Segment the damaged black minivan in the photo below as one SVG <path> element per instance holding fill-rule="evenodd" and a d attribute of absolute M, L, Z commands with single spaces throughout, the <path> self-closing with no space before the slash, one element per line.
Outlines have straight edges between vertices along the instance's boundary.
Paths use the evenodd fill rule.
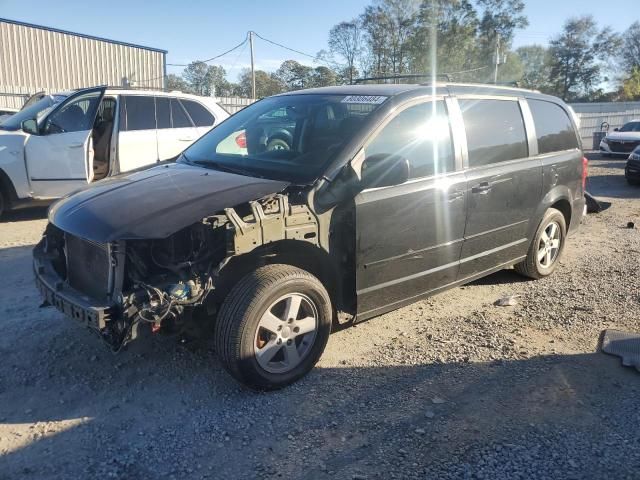
<path fill-rule="evenodd" d="M 224 367 L 241 383 L 257 389 L 275 389 L 295 381 L 312 369 L 325 348 L 333 324 L 364 320 L 510 266 L 532 279 L 547 276 L 557 267 L 568 234 L 577 228 L 583 214 L 586 167 L 572 111 L 559 99 L 526 90 L 476 85 L 440 84 L 432 85 L 362 85 L 304 90 L 263 99 L 227 119 L 182 153 L 176 162 L 104 180 L 52 205 L 45 235 L 34 251 L 36 282 L 46 302 L 95 330 L 116 351 L 142 331 L 191 335 L 212 332 L 216 350 Z"/>

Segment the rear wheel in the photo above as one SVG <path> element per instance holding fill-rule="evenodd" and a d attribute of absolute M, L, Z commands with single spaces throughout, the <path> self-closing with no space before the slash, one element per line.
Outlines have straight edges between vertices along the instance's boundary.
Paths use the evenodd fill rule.
<path fill-rule="evenodd" d="M 517 272 L 530 278 L 538 279 L 552 274 L 555 270 L 564 248 L 567 228 L 564 216 L 559 210 L 550 207 L 545 214 L 537 230 L 533 240 L 529 248 L 526 259 L 514 267 Z"/>
<path fill-rule="evenodd" d="M 332 310 L 330 298 L 325 288 L 318 279 L 306 271 L 287 265 L 276 264 L 262 267 L 242 278 L 226 297 L 217 318 L 215 336 L 216 350 L 223 366 L 236 380 L 254 389 L 269 390 L 283 387 L 299 379 L 311 370 L 322 354 L 328 340 L 332 322 Z"/>
<path fill-rule="evenodd" d="M 627 178 L 627 182 L 629 185 L 636 186 L 640 185 L 640 180 L 635 179 Z"/>

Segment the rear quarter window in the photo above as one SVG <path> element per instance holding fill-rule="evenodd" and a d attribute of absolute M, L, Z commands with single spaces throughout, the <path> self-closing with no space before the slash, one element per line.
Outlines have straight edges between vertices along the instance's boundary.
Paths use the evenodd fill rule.
<path fill-rule="evenodd" d="M 204 106 L 197 102 L 183 99 L 180 99 L 180 101 L 188 113 L 194 123 L 196 127 L 205 127 L 214 125 L 215 121 L 215 117 Z"/>
<path fill-rule="evenodd" d="M 459 102 L 463 117 L 467 138 L 469 161 L 469 167 L 474 167 L 528 157 L 528 147 L 524 123 L 518 102 L 514 100 L 476 99 L 461 99 Z"/>
<path fill-rule="evenodd" d="M 539 154 L 543 154 L 553 152 L 579 148 L 576 133 L 567 112 L 557 104 L 541 100 L 533 100 L 529 99 L 528 103 L 533 117 L 538 144 L 538 150 Z"/>

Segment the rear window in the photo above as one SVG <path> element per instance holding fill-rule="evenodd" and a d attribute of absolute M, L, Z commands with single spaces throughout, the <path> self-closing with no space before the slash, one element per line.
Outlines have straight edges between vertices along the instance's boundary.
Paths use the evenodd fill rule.
<path fill-rule="evenodd" d="M 527 157 L 529 153 L 523 119 L 518 102 L 512 100 L 464 99 L 459 101 L 463 116 L 466 133 L 470 167 L 474 167 Z"/>
<path fill-rule="evenodd" d="M 200 127 L 204 127 L 211 126 L 215 123 L 215 119 L 213 115 L 203 106 L 198 102 L 182 99 L 180 101 L 187 111 L 196 126 Z"/>
<path fill-rule="evenodd" d="M 171 128 L 171 112 L 169 98 L 165 97 L 156 97 L 155 100 L 156 104 L 156 108 L 157 128 L 162 129 Z"/>
<path fill-rule="evenodd" d="M 126 121 L 124 130 L 128 131 L 156 129 L 155 109 L 154 98 L 145 96 L 126 96 L 124 99 L 124 106 L 126 114 Z"/>
<path fill-rule="evenodd" d="M 539 100 L 527 100 L 533 117 L 538 144 L 538 152 L 541 154 L 578 148 L 578 143 L 575 131 L 567 112 L 558 105 L 551 102 Z"/>

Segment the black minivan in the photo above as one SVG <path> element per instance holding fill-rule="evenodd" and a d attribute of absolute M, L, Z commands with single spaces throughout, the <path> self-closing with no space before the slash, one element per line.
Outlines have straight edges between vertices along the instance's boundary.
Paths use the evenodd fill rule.
<path fill-rule="evenodd" d="M 584 209 L 583 193 L 587 170 L 572 111 L 558 98 L 522 89 L 460 84 L 426 85 L 360 85 L 303 90 L 263 99 L 227 119 L 182 153 L 176 162 L 103 180 L 52 205 L 45 235 L 33 252 L 37 284 L 47 302 L 95 330 L 115 351 L 136 337 L 143 328 L 158 334 L 206 335 L 210 331 L 223 366 L 241 383 L 257 389 L 275 389 L 295 381 L 312 369 L 326 346 L 333 324 L 361 321 L 510 266 L 527 277 L 540 278 L 551 274 L 557 266 L 568 235 L 579 226 Z M 280 123 L 290 133 L 273 149 L 264 119 Z"/>

